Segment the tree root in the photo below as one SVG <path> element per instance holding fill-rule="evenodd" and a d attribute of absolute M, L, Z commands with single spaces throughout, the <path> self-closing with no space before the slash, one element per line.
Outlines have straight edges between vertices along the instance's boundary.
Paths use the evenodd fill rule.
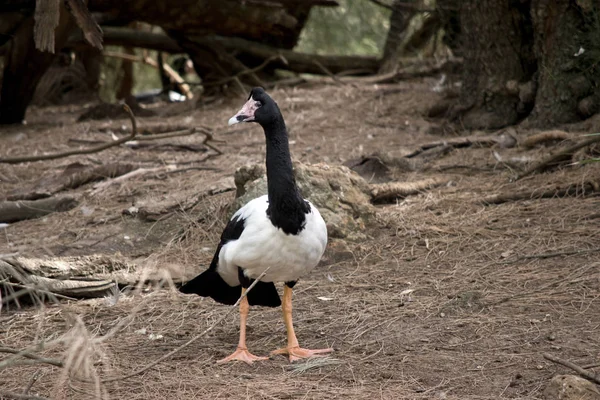
<path fill-rule="evenodd" d="M 538 172 L 547 168 L 553 164 L 559 163 L 566 159 L 571 159 L 572 155 L 578 150 L 589 145 L 600 142 L 600 135 L 597 135 L 568 147 L 550 156 L 536 164 L 521 174 L 516 176 L 514 180 L 519 180 L 533 173 Z"/>
<path fill-rule="evenodd" d="M 522 200 L 528 200 L 546 198 L 556 198 L 581 195 L 598 192 L 600 188 L 598 184 L 593 182 L 587 182 L 582 185 L 570 185 L 566 187 L 543 190 L 538 189 L 509 193 L 500 194 L 488 197 L 482 200 L 483 203 L 487 205 L 498 204 Z"/>
<path fill-rule="evenodd" d="M 546 359 L 555 363 L 562 365 L 571 369 L 577 372 L 578 374 L 587 379 L 600 385 L 600 377 L 592 372 L 588 371 L 574 363 L 560 358 L 555 356 L 548 353 L 544 353 L 543 356 Z"/>

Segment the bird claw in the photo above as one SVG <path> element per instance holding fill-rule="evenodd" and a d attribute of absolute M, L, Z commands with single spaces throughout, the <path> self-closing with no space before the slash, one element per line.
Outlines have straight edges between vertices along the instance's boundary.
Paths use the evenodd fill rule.
<path fill-rule="evenodd" d="M 262 357 L 256 356 L 250 353 L 247 348 L 242 348 L 238 347 L 234 353 L 227 357 L 217 361 L 218 364 L 221 364 L 232 361 L 242 361 L 248 364 L 252 364 L 255 360 L 256 361 L 268 360 L 268 357 Z"/>
<path fill-rule="evenodd" d="M 317 349 L 313 350 L 301 348 L 298 346 L 293 347 L 288 347 L 279 349 L 271 352 L 271 355 L 289 355 L 290 362 L 312 357 L 320 357 L 324 356 L 324 354 L 333 352 L 333 348 L 321 349 Z"/>

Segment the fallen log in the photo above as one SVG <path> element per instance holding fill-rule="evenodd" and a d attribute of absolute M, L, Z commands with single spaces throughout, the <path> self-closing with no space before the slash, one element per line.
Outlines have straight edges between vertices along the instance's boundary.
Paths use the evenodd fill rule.
<path fill-rule="evenodd" d="M 231 53 L 235 53 L 237 58 L 248 56 L 263 60 L 273 58 L 270 67 L 285 69 L 293 72 L 323 75 L 324 71 L 319 64 L 326 68 L 330 72 L 335 74 L 349 70 L 359 70 L 365 73 L 376 73 L 380 62 L 376 57 L 356 56 L 326 56 L 296 52 L 291 50 L 277 48 L 260 43 L 240 38 L 216 36 L 186 35 L 186 39 L 193 45 L 208 49 L 221 48 Z M 110 27 L 103 27 L 105 45 L 140 47 L 172 53 L 180 53 L 185 51 L 177 41 L 164 34 L 138 31 L 133 29 Z"/>
<path fill-rule="evenodd" d="M 35 219 L 56 212 L 63 212 L 71 210 L 78 205 L 78 200 L 72 196 L 58 196 L 44 199 L 29 201 L 30 200 L 8 201 L 0 202 L 0 222 L 9 223 L 29 219 Z"/>
<path fill-rule="evenodd" d="M 178 283 L 184 280 L 184 267 L 174 264 L 143 268 L 125 259 L 114 256 L 98 255 L 76 257 L 56 257 L 47 259 L 18 257 L 0 257 L 0 289 L 5 295 L 1 301 L 6 304 L 15 301 L 24 296 L 41 297 L 42 294 L 47 298 L 53 295 L 59 298 L 84 298 L 103 297 L 117 292 L 119 287 L 133 287 L 141 283 L 161 282 L 166 280 Z"/>
<path fill-rule="evenodd" d="M 380 184 L 376 184 L 370 185 L 371 191 L 371 200 L 373 203 L 377 203 L 393 201 L 399 198 L 403 198 L 412 195 L 417 194 L 425 190 L 448 183 L 449 179 L 442 177 L 436 177 L 412 182 L 395 182 Z"/>

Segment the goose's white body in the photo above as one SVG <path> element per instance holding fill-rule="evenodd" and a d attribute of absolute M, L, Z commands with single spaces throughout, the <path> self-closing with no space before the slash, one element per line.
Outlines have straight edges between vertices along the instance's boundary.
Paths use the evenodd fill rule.
<path fill-rule="evenodd" d="M 244 230 L 238 239 L 227 242 L 220 251 L 217 272 L 230 286 L 239 286 L 238 267 L 242 268 L 246 276 L 254 280 L 270 266 L 269 272 L 260 281 L 267 282 L 286 282 L 295 281 L 315 268 L 323 254 L 327 243 L 327 232 L 326 225 L 318 210 L 309 202 L 310 212 L 306 214 L 306 219 L 304 227 L 297 235 L 286 234 L 280 229 L 274 226 L 268 217 L 266 211 L 268 207 L 268 196 L 264 195 L 249 202 L 237 211 L 232 218 L 240 218 L 244 220 Z"/>

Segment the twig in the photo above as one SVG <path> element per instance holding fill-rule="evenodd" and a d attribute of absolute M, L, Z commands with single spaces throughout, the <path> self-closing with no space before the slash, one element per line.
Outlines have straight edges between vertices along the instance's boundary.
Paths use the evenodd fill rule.
<path fill-rule="evenodd" d="M 24 350 L 20 350 L 7 347 L 0 347 L 0 353 L 4 353 L 15 354 L 15 357 L 21 356 L 29 359 L 37 361 L 39 363 L 44 363 L 49 364 L 54 366 L 63 367 L 64 365 L 62 361 L 55 359 L 45 358 L 33 353 Z M 0 362 L 0 369 L 12 366 L 14 358 L 11 357 L 10 359 Z"/>
<path fill-rule="evenodd" d="M 516 176 L 514 180 L 519 180 L 531 174 L 539 171 L 545 168 L 549 165 L 562 159 L 567 155 L 571 154 L 580 149 L 595 143 L 600 142 L 600 135 L 594 136 L 587 140 L 577 143 L 562 150 L 553 155 L 546 158 L 530 168 L 521 174 Z"/>
<path fill-rule="evenodd" d="M 571 369 L 575 371 L 582 376 L 589 380 L 598 384 L 600 384 L 600 378 L 597 374 L 587 371 L 581 367 L 567 360 L 562 359 L 552 355 L 548 353 L 544 353 L 543 356 L 546 359 L 558 364 L 560 364 Z"/>
<path fill-rule="evenodd" d="M 76 155 L 96 153 L 112 147 L 117 146 L 128 141 L 129 141 L 135 137 L 137 133 L 136 119 L 132 111 L 128 105 L 124 104 L 123 107 L 129 116 L 132 124 L 132 130 L 131 134 L 115 141 L 84 149 L 73 150 L 57 153 L 48 154 L 36 156 L 22 156 L 16 157 L 0 158 L 0 163 L 14 164 L 26 162 L 50 160 Z"/>
<path fill-rule="evenodd" d="M 41 374 L 41 370 L 37 370 L 32 376 L 30 380 L 25 388 L 23 392 L 24 395 L 27 395 L 33 386 L 39 378 Z"/>
<path fill-rule="evenodd" d="M 245 75 L 252 74 L 260 71 L 273 61 L 275 60 L 279 60 L 286 64 L 287 64 L 287 60 L 281 55 L 276 55 L 268 58 L 262 63 L 258 66 L 251 69 L 246 69 L 232 76 L 218 80 L 218 81 L 207 82 L 203 85 L 208 87 L 213 86 L 217 86 L 222 85 L 237 79 Z"/>
<path fill-rule="evenodd" d="M 0 398 L 4 399 L 4 398 L 8 399 L 25 400 L 52 400 L 48 398 L 40 396 L 25 394 L 21 394 L 9 391 L 0 390 Z"/>
<path fill-rule="evenodd" d="M 346 85 L 347 83 L 341 80 L 321 63 L 317 60 L 313 60 L 313 63 L 319 67 L 325 74 L 331 77 L 333 81 L 337 83 L 339 85 Z M 352 84 L 353 87 L 356 87 L 356 84 Z"/>
<path fill-rule="evenodd" d="M 564 251 L 560 252 L 546 253 L 530 255 L 521 256 L 513 260 L 509 261 L 505 261 L 500 264 L 510 264 L 529 259 L 544 259 L 562 256 L 577 255 L 589 253 L 598 252 L 600 251 L 600 247 L 596 248 L 581 250 Z"/>
<path fill-rule="evenodd" d="M 107 379 L 102 381 L 104 383 L 114 382 L 124 380 L 141 374 L 152 368 L 161 362 L 173 356 L 173 355 L 187 347 L 202 337 L 213 329 L 228 317 L 237 307 L 242 300 L 266 274 L 270 268 L 269 266 L 261 273 L 240 297 L 235 304 L 231 306 L 223 316 L 205 330 L 182 345 L 154 361 L 145 367 L 124 376 Z"/>

